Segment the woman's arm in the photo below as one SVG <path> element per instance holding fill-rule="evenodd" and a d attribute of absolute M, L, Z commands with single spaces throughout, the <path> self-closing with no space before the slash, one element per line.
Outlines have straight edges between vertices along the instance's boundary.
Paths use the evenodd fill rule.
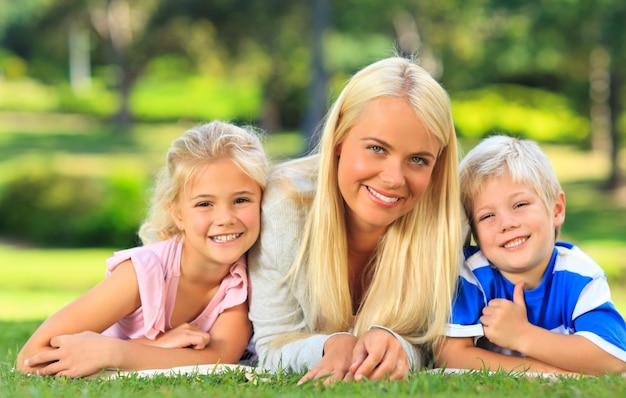
<path fill-rule="evenodd" d="M 325 344 L 329 336 L 325 335 L 311 335 L 309 331 L 312 320 L 308 319 L 302 305 L 305 299 L 305 280 L 301 278 L 298 287 L 289 286 L 286 282 L 285 278 L 300 247 L 302 234 L 308 209 L 299 202 L 289 197 L 281 187 L 281 183 L 275 181 L 265 190 L 262 211 L 262 225 L 260 238 L 249 252 L 248 259 L 249 282 L 251 290 L 250 303 L 250 319 L 253 323 L 255 347 L 260 359 L 259 365 L 274 371 L 283 370 L 299 372 L 308 369 L 313 369 L 321 360 Z M 292 183 L 296 185 L 303 182 L 299 180 Z"/>

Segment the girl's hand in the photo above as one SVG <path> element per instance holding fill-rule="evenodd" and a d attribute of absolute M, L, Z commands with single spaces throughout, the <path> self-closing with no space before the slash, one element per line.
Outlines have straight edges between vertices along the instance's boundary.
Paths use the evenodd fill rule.
<path fill-rule="evenodd" d="M 308 371 L 298 382 L 298 385 L 310 380 L 323 378 L 323 383 L 327 385 L 333 382 L 343 380 L 348 375 L 350 363 L 352 362 L 353 350 L 357 340 L 355 336 L 348 334 L 338 334 L 329 338 L 324 345 L 324 353 L 321 361 L 316 367 Z"/>
<path fill-rule="evenodd" d="M 24 367 L 31 369 L 38 375 L 45 375 L 78 377 L 91 375 L 104 369 L 107 365 L 115 362 L 112 358 L 123 352 L 123 346 L 119 346 L 122 341 L 115 338 L 104 336 L 98 333 L 88 331 L 75 334 L 52 337 L 50 344 L 53 349 L 41 352 L 25 360 Z"/>
<path fill-rule="evenodd" d="M 358 381 L 366 379 L 373 380 L 381 379 L 385 378 L 391 380 L 401 380 L 406 378 L 409 373 L 409 361 L 405 351 L 400 341 L 385 329 L 373 328 L 360 337 L 357 342 L 353 352 L 352 364 L 349 369 L 349 373 Z"/>
<path fill-rule="evenodd" d="M 156 346 L 166 348 L 184 348 L 203 349 L 207 347 L 211 341 L 211 337 L 209 333 L 187 323 L 184 323 L 158 336 L 155 340 L 141 339 L 141 343 L 148 345 Z"/>

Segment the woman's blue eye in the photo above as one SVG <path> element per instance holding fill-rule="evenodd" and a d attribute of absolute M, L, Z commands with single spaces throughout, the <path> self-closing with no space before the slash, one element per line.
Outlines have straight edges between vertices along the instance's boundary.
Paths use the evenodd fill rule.
<path fill-rule="evenodd" d="M 425 159 L 421 157 L 415 156 L 416 157 L 411 157 L 411 162 L 417 164 L 422 164 L 427 165 L 428 163 Z"/>
<path fill-rule="evenodd" d="M 371 149 L 371 150 L 376 153 L 380 153 L 384 151 L 384 149 L 380 146 L 376 145 L 372 145 L 367 148 Z"/>

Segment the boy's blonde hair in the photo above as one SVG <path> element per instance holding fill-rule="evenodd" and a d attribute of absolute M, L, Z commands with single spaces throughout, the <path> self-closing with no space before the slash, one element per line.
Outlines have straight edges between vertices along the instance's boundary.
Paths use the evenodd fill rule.
<path fill-rule="evenodd" d="M 188 130 L 171 144 L 166 156 L 166 164 L 158 173 L 150 208 L 146 219 L 139 231 L 139 236 L 144 244 L 160 240 L 165 240 L 177 235 L 180 231 L 171 216 L 168 207 L 177 200 L 199 168 L 207 163 L 226 158 L 230 159 L 247 175 L 259 184 L 262 190 L 266 187 L 269 162 L 264 150 L 258 131 L 254 129 L 241 127 L 222 121 L 213 121 Z"/>
<path fill-rule="evenodd" d="M 327 334 L 350 330 L 353 325 L 355 335 L 361 335 L 373 325 L 380 325 L 391 329 L 414 344 L 432 344 L 439 339 L 449 318 L 461 246 L 461 225 L 459 199 L 457 145 L 449 98 L 444 89 L 422 68 L 412 60 L 400 57 L 391 57 L 371 64 L 355 74 L 343 90 L 327 115 L 318 148 L 319 164 L 316 192 L 310 204 L 309 216 L 302 238 L 302 244 L 289 275 L 294 281 L 300 273 L 306 273 L 308 302 L 302 304 L 307 312 L 312 313 L 316 323 L 310 332 Z M 355 319 L 348 280 L 347 237 L 344 202 L 338 187 L 338 163 L 335 150 L 372 100 L 383 97 L 407 99 L 417 115 L 442 145 L 428 188 L 414 208 L 389 226 L 369 266 L 371 281 Z"/>
<path fill-rule="evenodd" d="M 507 171 L 514 182 L 529 185 L 534 189 L 548 210 L 553 209 L 557 201 L 559 195 L 563 190 L 547 156 L 534 141 L 526 140 L 504 135 L 496 135 L 484 139 L 476 146 L 468 152 L 461 162 L 459 168 L 461 192 L 461 201 L 466 214 L 471 224 L 474 210 L 474 198 L 482 190 L 486 180 L 495 177 L 502 177 Z M 559 236 L 560 226 L 555 231 L 555 238 Z"/>

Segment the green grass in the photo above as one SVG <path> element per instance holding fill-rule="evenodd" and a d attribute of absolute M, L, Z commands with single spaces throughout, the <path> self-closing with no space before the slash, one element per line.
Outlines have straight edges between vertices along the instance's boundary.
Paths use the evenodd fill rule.
<path fill-rule="evenodd" d="M 0 397 L 80 397 L 87 396 L 110 397 L 204 397 L 208 395 L 219 397 L 329 396 L 336 397 L 381 396 L 484 397 L 562 397 L 581 396 L 610 397 L 626 395 L 626 378 L 618 376 L 560 379 L 520 377 L 503 373 L 491 375 L 481 372 L 458 375 L 417 373 L 404 382 L 373 382 L 337 385 L 321 388 L 311 384 L 296 386 L 298 375 L 277 375 L 264 382 L 249 381 L 242 373 L 233 372 L 222 375 L 142 378 L 132 377 L 118 380 L 86 379 L 75 380 L 24 376 L 11 371 L 17 351 L 43 319 L 83 293 L 104 278 L 106 258 L 117 248 L 68 250 L 38 248 L 0 242 Z M 171 141 L 194 123 L 137 125 L 122 134 L 87 117 L 67 115 L 0 113 L 0 185 L 16 171 L 44 166 L 66 174 L 128 173 L 149 174 L 162 164 L 164 154 Z M 566 190 L 568 206 L 563 238 L 578 244 L 595 258 L 607 271 L 616 305 L 623 314 L 626 310 L 626 200 L 598 189 L 599 182 L 608 171 L 608 162 L 599 155 L 561 146 L 544 146 Z M 268 135 L 265 144 L 270 156 L 276 161 L 296 155 L 302 150 L 302 142 L 296 133 Z M 465 143 L 464 150 L 472 145 Z"/>

